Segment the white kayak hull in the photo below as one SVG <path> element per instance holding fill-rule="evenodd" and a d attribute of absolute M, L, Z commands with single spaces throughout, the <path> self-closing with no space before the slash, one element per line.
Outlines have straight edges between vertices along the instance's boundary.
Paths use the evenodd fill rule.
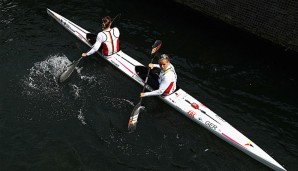
<path fill-rule="evenodd" d="M 285 169 L 277 162 L 253 142 L 212 111 L 190 95 L 183 90 L 179 88 L 176 92 L 168 96 L 160 96 L 161 101 L 162 100 L 177 110 L 184 115 L 213 133 L 217 136 L 248 155 L 260 162 L 275 170 L 285 171 Z M 145 66 L 123 52 L 120 51 L 110 56 L 104 56 L 99 53 L 101 57 L 113 65 L 117 68 L 142 86 L 144 86 L 144 82 L 138 75 L 135 70 L 135 66 Z M 78 38 L 83 42 L 90 47 L 93 45 L 87 41 L 87 34 L 91 32 L 84 29 L 60 15 L 49 9 L 47 9 L 47 13 L 51 16 L 66 29 Z M 152 90 L 148 85 L 147 89 Z"/>

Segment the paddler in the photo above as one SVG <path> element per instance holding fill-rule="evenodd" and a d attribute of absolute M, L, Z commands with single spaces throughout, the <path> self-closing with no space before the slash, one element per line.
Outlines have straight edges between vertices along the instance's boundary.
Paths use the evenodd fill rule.
<path fill-rule="evenodd" d="M 104 31 L 99 32 L 96 38 L 96 42 L 95 43 L 90 50 L 86 53 L 82 53 L 82 57 L 90 56 L 91 55 L 98 51 L 101 47 L 101 51 L 104 56 L 108 56 L 113 54 L 119 51 L 120 49 L 119 40 L 120 32 L 118 28 L 116 27 L 111 28 L 112 20 L 111 22 L 111 17 L 107 16 L 102 18 L 102 30 Z"/>
<path fill-rule="evenodd" d="M 166 54 L 162 54 L 159 59 L 158 62 L 160 64 L 154 64 L 150 63 L 148 66 L 152 69 L 155 67 L 157 67 L 161 69 L 159 76 L 158 81 L 159 88 L 156 90 L 150 92 L 140 93 L 140 97 L 153 96 L 157 96 L 162 95 L 164 96 L 169 95 L 175 91 L 176 89 L 177 76 L 173 65 L 170 63 L 170 59 L 168 55 Z"/>

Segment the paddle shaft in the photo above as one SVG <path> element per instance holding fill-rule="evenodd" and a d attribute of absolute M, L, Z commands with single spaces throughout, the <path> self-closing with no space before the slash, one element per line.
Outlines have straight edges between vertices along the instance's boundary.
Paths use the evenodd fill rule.
<path fill-rule="evenodd" d="M 145 91 L 146 87 L 150 72 L 151 68 L 149 66 L 148 70 L 144 84 L 142 92 L 143 94 Z M 155 57 L 155 53 L 151 59 L 150 63 L 152 63 Z M 140 97 L 140 104 L 142 101 L 142 97 Z"/>
<path fill-rule="evenodd" d="M 144 109 L 144 106 L 141 105 L 142 101 L 142 97 L 140 97 L 140 101 L 134 108 L 131 114 L 128 124 L 128 130 L 129 132 L 133 132 L 136 128 L 138 117 L 140 113 L 141 110 Z M 162 42 L 160 40 L 156 40 L 153 46 L 152 47 L 151 56 L 151 60 L 149 64 L 152 63 L 158 50 L 160 49 Z M 149 76 L 151 68 L 149 66 L 146 78 L 144 84 L 143 91 L 140 93 L 144 93 L 145 91 L 146 86 Z"/>
<path fill-rule="evenodd" d="M 116 15 L 111 22 L 111 26 L 112 25 L 115 19 L 121 16 L 121 13 L 120 13 Z"/>
<path fill-rule="evenodd" d="M 82 57 L 81 57 L 76 61 L 78 62 L 82 59 L 84 58 Z"/>

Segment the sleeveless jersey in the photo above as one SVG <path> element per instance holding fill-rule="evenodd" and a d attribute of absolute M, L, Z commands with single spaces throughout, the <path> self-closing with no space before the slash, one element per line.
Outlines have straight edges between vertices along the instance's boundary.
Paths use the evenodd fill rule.
<path fill-rule="evenodd" d="M 99 33 L 98 33 L 95 44 L 92 47 L 88 53 L 87 51 L 87 56 L 89 56 L 93 54 L 98 51 L 101 46 L 102 48 L 102 53 L 104 56 L 108 56 L 120 51 L 119 39 L 120 33 L 118 28 L 115 27 L 109 30 L 105 30 Z"/>
<path fill-rule="evenodd" d="M 170 64 L 168 68 L 165 70 L 161 70 L 158 81 L 159 83 L 159 89 L 157 90 L 151 91 L 153 92 L 148 92 L 144 93 L 144 96 L 153 96 L 164 95 L 168 95 L 174 92 L 176 88 L 177 76 L 174 68 L 172 64 Z M 153 66 L 159 67 L 159 65 L 155 65 Z"/>

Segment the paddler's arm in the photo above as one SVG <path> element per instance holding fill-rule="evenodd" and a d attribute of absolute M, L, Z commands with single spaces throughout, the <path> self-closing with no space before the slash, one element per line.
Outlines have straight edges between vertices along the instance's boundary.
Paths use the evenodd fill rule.
<path fill-rule="evenodd" d="M 149 69 L 153 69 L 155 67 L 160 68 L 159 64 L 153 64 L 151 63 L 147 66 L 151 68 Z"/>
<path fill-rule="evenodd" d="M 157 90 L 152 91 L 150 92 L 142 93 L 141 92 L 140 97 L 155 96 L 158 96 L 163 94 L 170 85 L 171 81 L 172 80 L 168 77 L 165 77 L 165 81 L 164 79 L 159 86 L 159 89 Z"/>
<path fill-rule="evenodd" d="M 165 91 L 163 91 L 159 89 L 151 92 L 144 93 L 140 93 L 140 97 L 151 96 L 156 96 L 160 95 Z M 161 67 L 157 64 L 155 64 L 149 63 L 148 66 L 151 70 L 152 69 L 155 67 L 159 68 Z"/>
<path fill-rule="evenodd" d="M 162 94 L 164 92 L 159 89 L 151 92 L 141 93 L 140 96 L 141 97 L 153 96 L 157 96 Z"/>
<path fill-rule="evenodd" d="M 103 38 L 103 34 L 101 31 L 97 36 L 95 44 L 94 44 L 90 50 L 86 53 L 82 53 L 82 57 L 86 57 L 91 55 L 98 51 L 98 50 L 100 47 L 104 39 Z"/>

